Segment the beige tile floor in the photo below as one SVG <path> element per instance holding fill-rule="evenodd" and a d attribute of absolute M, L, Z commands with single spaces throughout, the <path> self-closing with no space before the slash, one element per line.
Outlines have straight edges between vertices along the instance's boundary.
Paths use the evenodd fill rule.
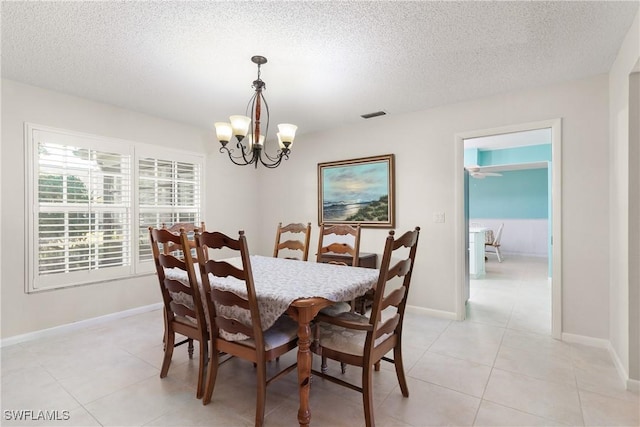
<path fill-rule="evenodd" d="M 606 350 L 560 342 L 550 338 L 550 287 L 546 278 L 546 263 L 542 260 L 509 257 L 501 264 L 489 259 L 486 278 L 472 283 L 467 322 L 455 322 L 409 313 L 405 321 L 405 362 L 410 392 L 410 398 L 402 398 L 392 366 L 386 363 L 374 377 L 377 426 L 429 426 L 433 425 L 478 426 L 537 426 L 541 425 L 636 426 L 640 424 L 639 395 L 625 391 Z M 253 367 L 245 362 L 233 360 L 222 366 L 212 403 L 205 407 L 195 397 L 196 359 L 189 360 L 185 348 L 177 348 L 168 377 L 160 380 L 162 321 L 160 311 L 156 311 L 71 333 L 1 348 L 2 425 L 102 426 L 252 426 L 255 404 Z M 315 378 L 311 392 L 312 426 L 358 426 L 364 424 L 360 394 Z M 298 402 L 296 378 L 294 373 L 268 387 L 266 426 L 296 426 Z M 69 411 L 68 421 L 18 422 L 7 419 L 7 411 L 13 410 L 48 410 Z M 358 381 L 359 370 L 350 366 L 345 377 Z M 294 351 L 280 361 L 285 364 L 296 359 Z M 334 364 L 329 366 L 336 374 L 340 368 Z"/>

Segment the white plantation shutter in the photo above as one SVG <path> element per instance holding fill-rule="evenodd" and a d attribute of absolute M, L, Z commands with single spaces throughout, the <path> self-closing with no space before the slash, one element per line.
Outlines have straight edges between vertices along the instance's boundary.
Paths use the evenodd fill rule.
<path fill-rule="evenodd" d="M 168 226 L 178 222 L 200 223 L 201 214 L 200 210 L 201 202 L 200 198 L 201 190 L 201 164 L 195 162 L 163 159 L 148 157 L 140 157 L 138 161 L 138 192 L 139 214 L 139 262 L 150 261 L 152 258 L 148 235 L 148 226 L 158 227 L 164 223 Z"/>
<path fill-rule="evenodd" d="M 27 199 L 29 204 L 27 292 L 112 280 L 151 271 L 150 262 L 141 265 L 139 261 L 151 260 L 148 232 L 148 227 L 177 222 L 199 222 L 201 215 L 201 176 L 204 159 L 200 156 L 124 141 L 27 124 L 25 129 L 28 157 Z M 155 157 L 146 155 L 137 157 L 138 152 L 154 153 Z"/>

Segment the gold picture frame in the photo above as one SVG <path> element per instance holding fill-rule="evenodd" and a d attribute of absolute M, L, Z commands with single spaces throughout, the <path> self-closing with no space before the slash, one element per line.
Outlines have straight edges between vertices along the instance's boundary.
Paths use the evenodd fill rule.
<path fill-rule="evenodd" d="M 394 154 L 384 155 L 322 163 L 318 163 L 318 224 L 359 224 L 364 227 L 395 228 L 395 161 Z"/>

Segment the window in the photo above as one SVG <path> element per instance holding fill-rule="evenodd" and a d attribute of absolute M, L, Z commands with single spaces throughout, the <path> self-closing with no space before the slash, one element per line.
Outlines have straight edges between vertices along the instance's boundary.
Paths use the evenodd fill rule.
<path fill-rule="evenodd" d="M 27 292 L 77 285 L 121 278 L 152 271 L 151 255 L 148 240 L 148 227 L 182 221 L 199 222 L 201 213 L 201 172 L 203 168 L 203 156 L 124 141 L 27 124 L 25 130 L 28 156 L 27 181 L 29 222 Z"/>
<path fill-rule="evenodd" d="M 200 164 L 164 159 L 145 157 L 138 159 L 138 168 L 139 238 L 138 242 L 140 262 L 152 260 L 151 248 L 149 243 L 148 230 L 149 225 L 173 224 L 179 222 L 199 223 L 200 213 Z"/>

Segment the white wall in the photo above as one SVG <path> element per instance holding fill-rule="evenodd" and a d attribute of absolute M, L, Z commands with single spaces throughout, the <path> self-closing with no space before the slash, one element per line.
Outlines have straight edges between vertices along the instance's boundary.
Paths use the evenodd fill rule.
<path fill-rule="evenodd" d="M 24 121 L 82 132 L 164 146 L 179 147 L 192 151 L 209 153 L 207 160 L 205 220 L 208 226 L 234 234 L 243 227 L 255 234 L 257 222 L 253 214 L 256 175 L 252 170 L 233 168 L 217 150 L 215 138 L 212 132 L 86 100 L 2 79 L 2 153 L 1 164 L 2 248 L 1 295 L 2 325 L 0 337 L 4 338 L 154 303 L 161 302 L 156 276 L 149 276 L 25 295 L 25 226 L 26 222 L 25 203 L 25 157 L 23 127 Z"/>
<path fill-rule="evenodd" d="M 640 262 L 636 262 L 640 259 L 640 71 L 635 71 L 630 76 L 629 134 L 629 187 L 630 191 L 629 196 L 629 292 L 629 353 L 630 357 L 629 372 L 629 377 L 637 381 L 640 380 Z M 640 70 L 640 59 L 635 69 Z"/>
<path fill-rule="evenodd" d="M 365 121 L 358 125 L 298 136 L 290 160 L 275 170 L 243 168 L 231 165 L 217 150 L 212 133 L 120 109 L 12 82 L 3 81 L 2 140 L 2 265 L 21 266 L 15 269 L 2 269 L 2 338 L 159 301 L 156 284 L 153 277 L 101 284 L 31 295 L 24 295 L 24 244 L 20 239 L 10 245 L 6 240 L 7 232 L 24 231 L 24 165 L 22 122 L 27 121 L 85 132 L 156 144 L 179 146 L 208 153 L 207 200 L 206 226 L 235 234 L 238 228 L 246 228 L 251 252 L 271 254 L 276 224 L 280 222 L 317 222 L 317 163 L 328 161 L 391 153 L 396 153 L 396 224 L 400 232 L 421 225 L 422 233 L 410 304 L 453 316 L 455 311 L 454 216 L 455 198 L 454 135 L 469 131 L 558 118 L 563 118 L 563 332 L 607 339 L 609 334 L 608 289 L 609 265 L 607 236 L 609 219 L 608 205 L 592 202 L 608 199 L 608 82 L 606 74 L 575 82 L 511 93 L 409 114 L 387 116 Z M 387 229 L 364 229 L 360 250 L 381 253 Z M 446 223 L 432 223 L 433 212 L 445 212 Z M 318 228 L 313 229 L 312 242 L 317 242 Z M 584 173 L 584 165 L 590 165 L 589 175 Z M 589 229 L 589 240 L 583 237 Z"/>
<path fill-rule="evenodd" d="M 470 218 L 468 222 L 492 229 L 495 236 L 501 224 L 504 224 L 500 245 L 501 254 L 508 255 L 513 255 L 543 257 L 545 258 L 549 256 L 548 237 L 548 229 L 549 221 L 546 219 L 489 219 L 485 218 L 479 219 Z"/>
<path fill-rule="evenodd" d="M 630 325 L 629 304 L 639 307 L 638 301 L 629 301 L 630 293 L 638 294 L 638 290 L 629 288 L 629 268 L 638 264 L 638 253 L 630 259 L 629 246 L 629 239 L 638 237 L 629 235 L 629 208 L 638 202 L 638 192 L 633 193 L 629 190 L 637 186 L 637 182 L 630 184 L 629 115 L 629 76 L 640 59 L 640 13 L 638 13 L 620 49 L 609 74 L 610 107 L 609 111 L 610 125 L 610 196 L 609 203 L 611 212 L 610 225 L 610 309 L 610 341 L 627 375 L 630 371 L 630 363 L 634 363 L 635 380 L 639 379 L 636 374 L 640 371 L 640 355 L 637 348 L 630 355 L 629 334 L 640 334 L 640 326 L 636 323 Z M 637 162 L 635 168 L 640 166 Z"/>
<path fill-rule="evenodd" d="M 315 224 L 311 241 L 317 240 L 317 163 L 329 161 L 392 153 L 396 154 L 396 205 L 397 229 L 403 231 L 419 225 L 422 229 L 409 304 L 454 315 L 456 304 L 454 252 L 454 134 L 469 131 L 559 118 L 563 118 L 563 323 L 565 332 L 605 339 L 609 336 L 608 289 L 609 266 L 608 249 L 608 204 L 593 202 L 608 199 L 608 98 L 607 75 L 601 75 L 581 81 L 511 93 L 409 114 L 385 116 L 365 121 L 358 125 L 299 136 L 290 161 L 274 171 L 261 170 L 261 221 L 262 251 L 269 250 L 278 221 L 311 222 Z M 381 253 L 386 229 L 364 229 L 360 250 Z M 432 214 L 439 211 L 446 214 L 446 223 L 433 223 Z M 584 166 L 589 164 L 589 174 L 584 173 Z"/>

